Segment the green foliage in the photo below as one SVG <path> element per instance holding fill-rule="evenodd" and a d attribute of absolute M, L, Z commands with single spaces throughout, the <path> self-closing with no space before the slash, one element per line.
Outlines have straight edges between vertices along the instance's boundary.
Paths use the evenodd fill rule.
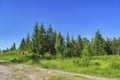
<path fill-rule="evenodd" d="M 44 24 L 42 23 L 39 28 L 39 26 L 38 23 L 36 23 L 34 28 L 32 36 L 30 38 L 30 34 L 28 34 L 26 39 L 23 38 L 20 45 L 19 50 L 20 52 L 24 53 L 24 52 L 37 54 L 39 57 L 39 55 L 42 56 L 43 59 L 44 57 L 43 55 L 47 56 L 48 54 L 46 55 L 47 52 L 51 52 L 50 53 L 52 57 L 57 56 L 59 57 L 57 58 L 61 58 L 76 57 L 81 57 L 82 55 L 82 51 L 87 48 L 88 52 L 91 56 L 97 56 L 109 54 L 110 55 L 114 54 L 112 55 L 120 54 L 120 38 L 114 38 L 113 40 L 108 38 L 106 39 L 103 38 L 99 30 L 97 30 L 97 31 L 94 38 L 90 41 L 86 38 L 81 38 L 81 37 L 79 34 L 78 36 L 76 40 L 75 40 L 73 36 L 71 38 L 67 32 L 67 35 L 65 40 L 64 37 L 59 31 L 58 33 L 54 31 L 51 25 L 50 24 L 47 30 L 44 28 Z"/>
<path fill-rule="evenodd" d="M 18 55 L 10 55 L 13 54 L 12 52 L 10 53 L 0 54 L 0 59 L 14 62 L 23 63 L 39 66 L 47 68 L 58 69 L 66 71 L 81 73 L 101 76 L 105 77 L 116 78 L 120 78 L 120 71 L 119 73 L 120 67 L 120 63 L 117 61 L 120 61 L 120 56 L 93 56 L 90 60 L 89 58 L 87 65 L 86 63 L 84 63 L 88 61 L 82 60 L 85 58 L 76 58 L 60 59 L 53 59 L 49 60 L 41 59 L 40 57 L 35 60 L 36 56 L 34 56 L 34 59 L 33 56 L 33 54 L 29 54 L 27 53 L 24 55 L 23 55 L 16 53 Z"/>
<path fill-rule="evenodd" d="M 70 80 L 64 77 L 61 77 L 55 76 L 50 79 L 52 80 Z"/>
<path fill-rule="evenodd" d="M 28 34 L 26 39 L 26 43 L 25 48 L 26 46 L 26 52 L 30 52 L 28 53 L 32 52 L 32 43 L 30 39 L 30 34 Z"/>
<path fill-rule="evenodd" d="M 94 44 L 94 48 L 96 55 L 105 55 L 106 54 L 105 49 L 105 41 L 102 37 L 102 36 L 99 31 L 98 29 L 95 35 Z"/>
<path fill-rule="evenodd" d="M 69 71 L 81 73 L 96 75 L 100 75 L 111 77 L 120 77 L 120 71 L 119 73 L 120 67 L 120 63 L 117 61 L 120 61 L 120 57 L 118 56 L 107 56 L 110 55 L 115 55 L 120 54 L 120 38 L 108 39 L 110 38 L 104 39 L 102 36 L 99 30 L 96 33 L 94 38 L 90 41 L 86 38 L 81 38 L 81 36 L 78 36 L 76 40 L 75 40 L 73 36 L 71 38 L 68 33 L 65 39 L 64 38 L 64 37 L 60 32 L 58 33 L 53 30 L 51 25 L 50 24 L 47 30 L 45 30 L 43 22 L 40 26 L 39 28 L 38 23 L 36 23 L 32 36 L 31 36 L 28 34 L 25 40 L 24 37 L 21 41 L 20 46 L 18 51 L 17 52 L 15 43 L 13 44 L 11 48 L 6 50 L 0 51 L 0 59 L 4 59 L 9 61 L 21 63 L 25 63 L 29 64 L 42 66 L 46 68 L 55 68 Z M 24 53 L 25 54 L 20 54 L 20 53 Z"/>
<path fill-rule="evenodd" d="M 26 51 L 26 43 L 24 37 L 21 41 L 20 45 L 19 50 L 22 52 Z"/>
<path fill-rule="evenodd" d="M 112 68 L 120 70 L 120 62 L 112 62 L 111 66 Z"/>
<path fill-rule="evenodd" d="M 38 62 L 41 57 L 40 55 L 33 53 L 32 53 L 30 57 L 30 58 L 36 62 Z"/>
<path fill-rule="evenodd" d="M 39 53 L 39 29 L 37 21 L 36 24 L 34 28 L 34 31 L 32 37 L 32 45 L 33 53 Z"/>
<path fill-rule="evenodd" d="M 15 59 L 11 60 L 11 62 L 15 62 L 20 63 L 24 61 L 20 58 L 13 58 Z"/>
<path fill-rule="evenodd" d="M 84 48 L 82 51 L 82 55 L 81 64 L 83 66 L 89 66 L 89 64 L 91 56 L 89 52 L 88 53 L 88 49 Z"/>
<path fill-rule="evenodd" d="M 16 44 L 14 42 L 10 49 L 11 51 L 16 50 Z"/>
<path fill-rule="evenodd" d="M 74 65 L 78 67 L 81 67 L 79 66 L 84 67 L 88 67 L 90 63 L 91 56 L 88 51 L 89 50 L 85 48 L 85 49 L 82 50 L 82 57 L 79 59 L 77 59 L 73 60 Z"/>
<path fill-rule="evenodd" d="M 62 35 L 60 34 L 62 33 L 58 33 L 57 38 L 56 36 L 56 41 L 55 45 L 56 53 L 63 53 L 63 48 L 64 40 L 63 42 L 64 39 Z"/>
<path fill-rule="evenodd" d="M 62 59 L 62 55 L 59 53 L 57 53 L 55 57 L 57 59 Z"/>
<path fill-rule="evenodd" d="M 83 44 L 81 36 L 79 34 L 77 42 L 77 48 L 76 46 L 77 50 L 77 56 L 80 56 L 82 53 L 83 48 Z"/>
<path fill-rule="evenodd" d="M 44 59 L 50 60 L 51 58 L 52 60 L 52 55 L 48 52 L 44 54 Z"/>
<path fill-rule="evenodd" d="M 65 76 L 64 77 L 58 76 L 53 76 L 49 79 L 52 80 L 88 80 L 85 78 L 75 76 L 77 77 L 71 77 L 67 76 L 69 77 Z"/>

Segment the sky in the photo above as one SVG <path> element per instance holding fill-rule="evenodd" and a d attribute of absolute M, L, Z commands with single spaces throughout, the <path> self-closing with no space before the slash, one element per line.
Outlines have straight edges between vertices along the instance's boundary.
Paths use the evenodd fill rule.
<path fill-rule="evenodd" d="M 57 32 L 61 32 L 64 36 L 68 33 L 67 32 L 75 37 L 76 37 L 79 35 L 83 36 L 81 37 L 86 37 L 89 39 L 90 39 L 94 38 L 96 30 L 99 29 L 101 33 L 104 38 L 109 37 L 109 38 L 118 37 L 120 36 L 120 0 L 0 0 L 0 49 L 3 49 L 1 50 L 8 48 L 15 42 L 18 48 L 22 38 L 25 37 L 28 33 L 32 34 L 34 26 L 36 22 L 36 20 L 39 24 L 44 23 L 45 28 L 47 29 L 49 24 L 51 24 L 53 29 L 57 31 Z"/>

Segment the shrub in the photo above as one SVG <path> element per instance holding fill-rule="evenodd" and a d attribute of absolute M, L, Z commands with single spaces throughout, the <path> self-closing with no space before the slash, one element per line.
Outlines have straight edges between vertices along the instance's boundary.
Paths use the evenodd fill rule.
<path fill-rule="evenodd" d="M 38 63 L 40 58 L 40 55 L 33 53 L 32 53 L 30 58 L 34 61 L 32 62 Z"/>
<path fill-rule="evenodd" d="M 11 60 L 11 62 L 15 62 L 19 63 L 23 62 L 23 59 L 19 58 L 15 58 Z"/>
<path fill-rule="evenodd" d="M 35 60 L 39 58 L 39 55 L 34 53 L 32 53 L 31 56 L 32 59 Z"/>
<path fill-rule="evenodd" d="M 74 66 L 79 67 L 81 65 L 80 60 L 81 59 L 74 59 L 73 61 L 73 65 L 76 65 Z"/>
<path fill-rule="evenodd" d="M 44 54 L 44 58 L 48 60 L 52 59 L 52 55 L 48 52 Z"/>
<path fill-rule="evenodd" d="M 90 57 L 83 57 L 81 60 L 81 66 L 85 67 L 89 66 L 90 59 L 88 58 Z"/>
<path fill-rule="evenodd" d="M 103 70 L 111 68 L 111 67 L 110 63 L 103 63 L 102 65 L 101 63 L 100 69 L 104 69 Z"/>
<path fill-rule="evenodd" d="M 55 57 L 57 59 L 61 59 L 62 57 L 63 56 L 59 53 L 57 53 Z"/>
<path fill-rule="evenodd" d="M 112 65 L 112 68 L 116 69 L 120 69 L 120 62 L 112 62 L 111 67 Z"/>
<path fill-rule="evenodd" d="M 90 62 L 89 58 L 88 57 L 84 57 L 80 59 L 77 59 L 73 60 L 73 64 L 77 67 L 81 67 L 79 66 L 84 67 L 85 67 L 89 66 Z"/>
<path fill-rule="evenodd" d="M 89 53 L 88 49 L 84 49 L 83 48 L 82 53 L 81 66 L 85 66 L 84 67 L 89 65 L 91 57 L 91 55 Z"/>

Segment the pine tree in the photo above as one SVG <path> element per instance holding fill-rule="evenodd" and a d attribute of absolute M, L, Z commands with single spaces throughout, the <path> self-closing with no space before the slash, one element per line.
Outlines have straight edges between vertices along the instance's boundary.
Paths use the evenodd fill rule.
<path fill-rule="evenodd" d="M 45 53 L 47 49 L 46 48 L 47 43 L 46 42 L 46 32 L 44 28 L 44 24 L 42 23 L 39 30 L 38 42 L 39 46 L 38 49 L 39 47 L 39 53 L 40 55 L 44 55 L 44 53 Z"/>
<path fill-rule="evenodd" d="M 55 45 L 56 41 L 57 33 L 54 31 L 52 35 L 52 43 L 51 48 L 51 52 L 54 56 L 56 54 Z"/>
<path fill-rule="evenodd" d="M 19 49 L 21 52 L 25 52 L 26 50 L 26 43 L 24 37 L 21 41 Z"/>
<path fill-rule="evenodd" d="M 108 55 L 111 55 L 112 53 L 112 40 L 108 38 L 107 39 L 105 43 L 105 50 Z"/>
<path fill-rule="evenodd" d="M 76 41 L 74 39 L 72 35 L 71 41 L 71 45 L 70 49 L 71 57 L 77 57 L 78 56 L 77 51 Z"/>
<path fill-rule="evenodd" d="M 117 51 L 117 54 L 120 55 L 120 36 L 118 39 Z"/>
<path fill-rule="evenodd" d="M 55 48 L 56 50 L 57 55 L 62 55 L 63 51 L 64 39 L 60 32 L 59 32 L 56 38 Z"/>
<path fill-rule="evenodd" d="M 70 37 L 68 32 L 67 34 L 66 39 L 66 44 L 64 46 L 64 57 L 71 57 L 70 48 L 70 43 L 71 45 L 70 41 Z"/>
<path fill-rule="evenodd" d="M 39 39 L 40 41 L 39 36 L 39 30 L 38 23 L 36 21 L 36 25 L 35 25 L 33 34 L 32 39 L 32 49 L 34 53 L 38 53 L 39 55 Z"/>
<path fill-rule="evenodd" d="M 94 49 L 96 53 L 96 55 L 105 55 L 106 54 L 105 49 L 105 41 L 102 37 L 102 36 L 99 31 L 100 30 L 97 30 L 94 41 L 94 46 L 95 44 Z"/>
<path fill-rule="evenodd" d="M 79 35 L 77 39 L 77 56 L 80 56 L 82 54 L 83 44 L 81 36 Z"/>
<path fill-rule="evenodd" d="M 10 49 L 11 51 L 16 50 L 16 44 L 14 42 Z"/>
<path fill-rule="evenodd" d="M 92 55 L 90 56 L 95 56 L 96 54 L 95 47 L 94 40 L 92 39 L 87 48 L 89 53 Z"/>
<path fill-rule="evenodd" d="M 88 39 L 84 37 L 82 40 L 83 46 L 83 48 L 87 48 L 90 42 Z"/>
<path fill-rule="evenodd" d="M 30 53 L 32 50 L 31 51 L 32 45 L 30 38 L 30 34 L 28 34 L 26 40 L 26 51 Z"/>
<path fill-rule="evenodd" d="M 112 42 L 112 54 L 115 55 L 119 53 L 119 40 L 116 38 L 114 38 Z"/>
<path fill-rule="evenodd" d="M 53 35 L 53 30 L 50 24 L 47 31 L 46 40 L 47 45 L 46 43 L 47 52 L 50 52 L 52 55 L 52 47 L 55 47 L 52 45 L 54 45 L 52 41 L 53 37 L 52 39 Z"/>

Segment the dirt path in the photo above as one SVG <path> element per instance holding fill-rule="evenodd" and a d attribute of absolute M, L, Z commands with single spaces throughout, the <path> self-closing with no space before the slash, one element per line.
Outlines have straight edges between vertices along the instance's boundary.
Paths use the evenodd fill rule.
<path fill-rule="evenodd" d="M 9 62 L 1 61 L 0 62 L 0 80 L 57 80 L 55 79 L 51 78 L 56 76 L 65 78 L 65 80 L 67 79 L 68 80 L 113 80 L 111 79 L 110 79 L 98 77 L 86 75 L 74 73 L 67 72 L 51 69 L 46 69 L 33 66 L 26 65 L 22 64 L 17 64 Z"/>

